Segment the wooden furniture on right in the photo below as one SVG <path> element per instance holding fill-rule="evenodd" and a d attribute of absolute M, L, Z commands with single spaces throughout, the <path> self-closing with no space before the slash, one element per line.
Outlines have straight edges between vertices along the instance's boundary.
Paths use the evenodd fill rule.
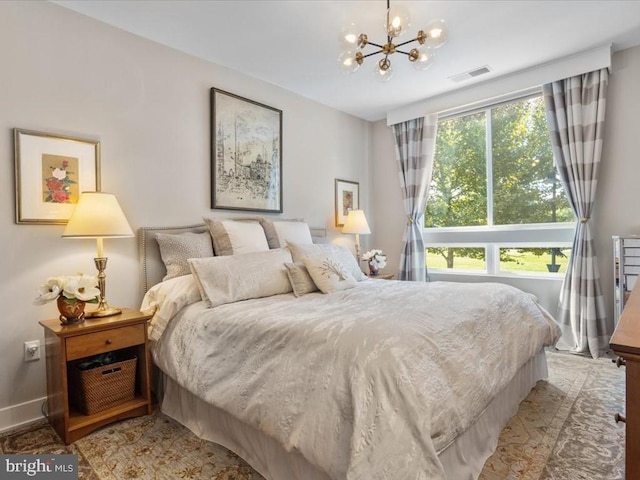
<path fill-rule="evenodd" d="M 640 270 L 640 237 L 636 236 L 613 236 L 614 279 L 614 327 L 618 324 L 621 315 L 637 280 Z"/>
<path fill-rule="evenodd" d="M 625 465 L 625 479 L 630 480 L 640 479 L 640 283 L 638 283 L 631 294 L 620 320 L 610 341 L 610 345 L 615 354 L 619 356 L 616 362 L 619 366 L 626 366 L 626 411 L 625 416 L 617 413 L 615 417 L 616 422 L 621 421 L 625 422 L 626 436 Z"/>

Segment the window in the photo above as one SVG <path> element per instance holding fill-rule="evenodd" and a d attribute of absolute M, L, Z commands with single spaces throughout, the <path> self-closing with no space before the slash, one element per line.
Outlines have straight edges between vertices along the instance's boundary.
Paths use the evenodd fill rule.
<path fill-rule="evenodd" d="M 471 271 L 479 269 L 490 274 L 505 273 L 562 273 L 568 258 L 575 225 L 574 216 L 554 167 L 543 99 L 539 94 L 442 119 L 439 123 L 430 194 L 426 209 L 424 237 L 427 248 L 427 267 Z"/>

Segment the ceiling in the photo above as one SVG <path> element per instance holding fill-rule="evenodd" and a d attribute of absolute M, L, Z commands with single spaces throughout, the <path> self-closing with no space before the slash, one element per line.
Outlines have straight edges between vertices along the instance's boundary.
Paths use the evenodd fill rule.
<path fill-rule="evenodd" d="M 53 0 L 57 4 L 135 34 L 249 75 L 363 119 L 374 121 L 384 118 L 388 111 L 436 95 L 600 46 L 612 43 L 614 51 L 640 44 L 640 1 L 529 0 L 403 1 L 411 15 L 410 38 L 431 19 L 443 19 L 449 27 L 449 41 L 436 52 L 435 61 L 427 71 L 415 71 L 402 54 L 391 56 L 395 76 L 385 84 L 374 78 L 372 58 L 367 60 L 357 73 L 345 74 L 338 69 L 337 58 L 340 52 L 338 36 L 342 27 L 353 21 L 375 43 L 384 43 L 383 27 L 386 4 L 385 0 L 237 0 L 233 1 L 143 0 Z M 457 83 L 449 78 L 487 65 L 492 70 L 488 74 Z"/>

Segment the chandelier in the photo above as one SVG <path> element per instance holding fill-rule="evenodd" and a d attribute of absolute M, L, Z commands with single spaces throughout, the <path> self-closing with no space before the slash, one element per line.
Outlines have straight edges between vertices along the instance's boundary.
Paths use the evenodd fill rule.
<path fill-rule="evenodd" d="M 404 35 L 410 26 L 410 18 L 407 9 L 402 6 L 390 7 L 390 0 L 387 0 L 387 6 L 385 27 L 387 38 L 386 44 L 378 44 L 370 41 L 367 35 L 360 32 L 357 26 L 352 23 L 341 31 L 340 41 L 344 50 L 339 56 L 338 61 L 340 68 L 344 71 L 352 73 L 358 70 L 363 63 L 365 58 L 380 54 L 385 55 L 375 64 L 374 73 L 381 81 L 387 81 L 392 77 L 393 73 L 390 56 L 396 53 L 405 54 L 416 70 L 425 70 L 432 64 L 435 49 L 441 46 L 446 42 L 447 34 L 445 22 L 441 20 L 436 20 L 429 22 L 424 30 L 419 30 L 415 38 L 399 43 L 394 43 L 396 39 Z M 418 42 L 419 45 L 407 51 L 399 49 L 413 42 Z M 378 48 L 368 54 L 363 51 L 368 45 Z"/>

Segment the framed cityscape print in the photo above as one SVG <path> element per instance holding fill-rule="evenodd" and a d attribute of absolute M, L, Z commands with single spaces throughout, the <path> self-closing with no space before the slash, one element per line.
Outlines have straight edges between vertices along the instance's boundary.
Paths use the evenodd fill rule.
<path fill-rule="evenodd" d="M 283 209 L 282 186 L 282 111 L 274 108 L 212 87 L 211 92 L 211 208 L 218 209 L 240 210 L 281 213 Z"/>
<path fill-rule="evenodd" d="M 58 135 L 15 128 L 14 133 L 15 185 L 15 202 L 16 224 L 67 224 L 79 197 L 81 191 L 100 191 L 100 141 Z"/>
<path fill-rule="evenodd" d="M 336 179 L 335 182 L 335 223 L 336 227 L 343 227 L 348 214 L 349 210 L 355 210 L 359 209 L 359 183 L 346 180 Z"/>

